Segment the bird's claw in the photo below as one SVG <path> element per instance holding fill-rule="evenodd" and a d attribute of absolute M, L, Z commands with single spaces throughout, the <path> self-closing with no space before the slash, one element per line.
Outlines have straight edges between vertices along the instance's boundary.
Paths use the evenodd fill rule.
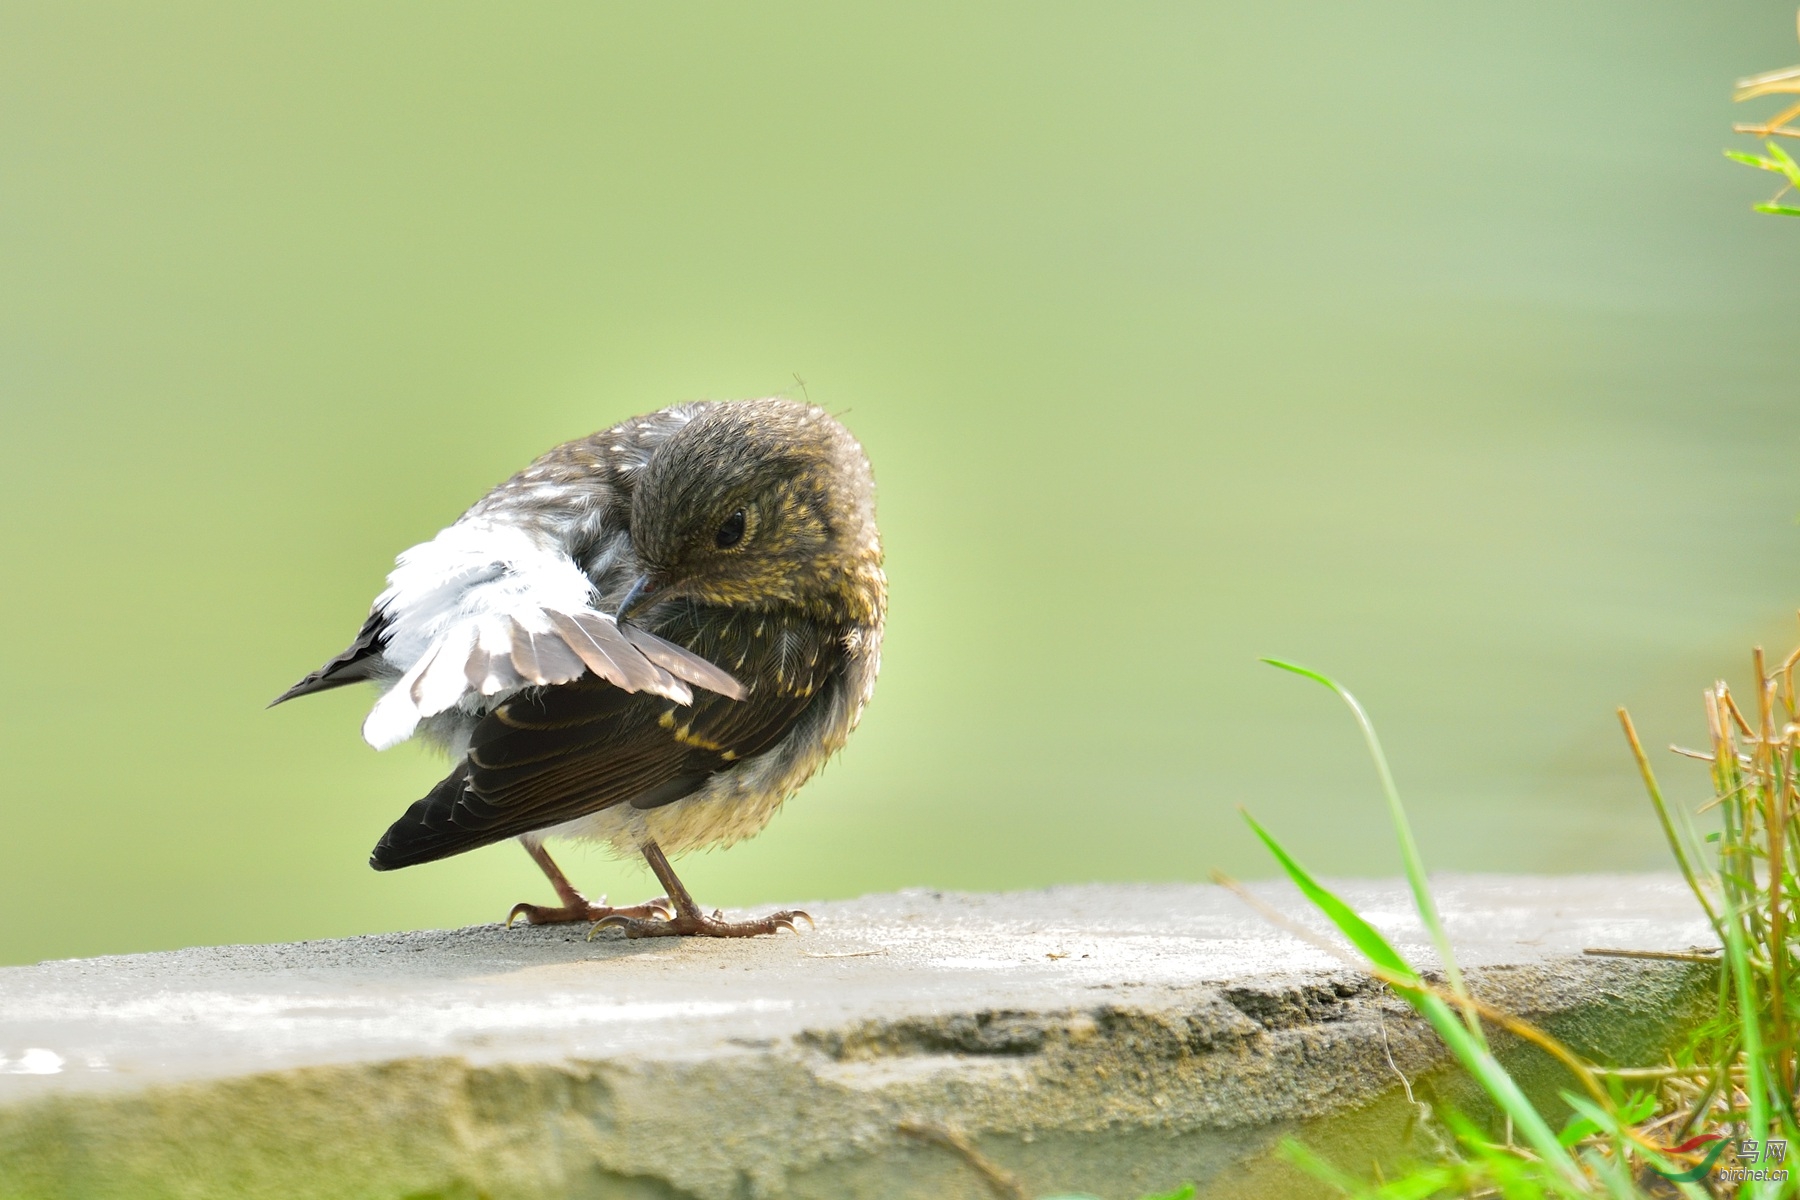
<path fill-rule="evenodd" d="M 715 915 L 707 916 L 696 911 L 672 912 L 660 919 L 648 920 L 618 912 L 601 917 L 587 933 L 590 939 L 603 928 L 620 928 L 628 938 L 691 936 L 737 938 L 774 934 L 784 929 L 798 934 L 796 920 L 804 920 L 812 929 L 817 926 L 808 913 L 796 910 L 778 912 L 757 920 L 730 922 L 722 919 L 722 912 L 715 910 Z"/>
<path fill-rule="evenodd" d="M 621 914 L 614 913 L 606 915 L 591 925 L 586 935 L 586 940 L 591 941 L 600 930 L 607 928 L 627 926 L 633 923 L 632 919 Z"/>
<path fill-rule="evenodd" d="M 598 901 L 585 901 L 579 906 L 574 905 L 552 908 L 525 903 L 516 904 L 505 922 L 508 929 L 522 915 L 530 925 L 569 923 L 579 921 L 603 921 L 614 916 L 668 919 L 675 915 L 675 909 L 666 896 L 655 898 L 634 907 L 613 908 L 607 905 L 604 895 Z"/>
<path fill-rule="evenodd" d="M 809 914 L 801 910 L 792 910 L 776 914 L 770 919 L 780 928 L 784 928 L 799 935 L 799 931 L 795 923 L 795 919 L 804 920 L 807 924 L 810 930 L 816 930 L 816 923 Z"/>

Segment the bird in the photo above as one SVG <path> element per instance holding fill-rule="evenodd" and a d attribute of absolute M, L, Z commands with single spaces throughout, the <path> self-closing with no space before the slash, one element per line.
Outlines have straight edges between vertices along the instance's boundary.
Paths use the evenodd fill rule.
<path fill-rule="evenodd" d="M 879 669 L 888 591 L 870 465 L 862 445 L 835 417 L 813 404 L 780 397 L 676 404 L 555 447 L 488 493 L 432 539 L 402 552 L 352 644 L 270 704 L 368 680 L 380 690 L 361 732 L 378 751 L 416 737 L 447 751 L 454 768 L 383 833 L 369 859 L 376 871 L 404 869 L 517 837 L 551 883 L 558 905 L 515 904 L 506 924 L 586 921 L 636 937 L 769 935 L 811 917 L 795 909 L 737 922 L 703 912 L 672 869 L 669 856 L 737 842 L 761 832 L 784 802 L 845 744 L 870 701 Z M 642 855 L 664 891 L 657 899 L 618 909 L 585 897 L 545 851 L 547 837 L 602 842 L 619 856 Z"/>

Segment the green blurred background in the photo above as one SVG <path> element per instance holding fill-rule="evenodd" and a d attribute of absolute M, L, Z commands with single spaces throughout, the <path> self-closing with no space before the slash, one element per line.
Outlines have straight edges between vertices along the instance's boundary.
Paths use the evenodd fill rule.
<path fill-rule="evenodd" d="M 393 558 L 540 451 L 631 414 L 687 399 L 799 392 L 845 415 L 876 463 L 893 592 L 886 666 L 876 700 L 852 746 L 756 841 L 686 862 L 705 903 L 796 901 L 914 885 L 985 889 L 1268 871 L 1233 810 L 1248 803 L 1316 869 L 1371 874 L 1397 870 L 1371 774 L 1347 716 L 1324 691 L 1256 663 L 1272 653 L 1338 673 L 1374 711 L 1436 868 L 1548 871 L 1655 868 L 1666 862 L 1612 715 L 1631 704 L 1652 743 L 1702 740 L 1698 690 L 1722 671 L 1741 682 L 1749 644 L 1791 645 L 1800 593 L 1800 420 L 1789 341 L 1800 265 L 1800 225 L 1750 213 L 1770 179 L 1724 161 L 1733 77 L 1797 60 L 1792 3 L 1064 5 L 10 4 L 0 9 L 0 681 L 0 960 L 488 921 L 548 889 L 510 844 L 390 876 L 364 866 L 372 841 L 444 768 L 411 746 L 378 756 L 358 740 L 362 688 L 264 712 L 266 700 L 348 641 Z M 641 869 L 572 851 L 565 862 L 590 889 L 634 900 L 654 889 Z M 1700 779 L 1671 765 L 1675 793 L 1697 798 Z"/>

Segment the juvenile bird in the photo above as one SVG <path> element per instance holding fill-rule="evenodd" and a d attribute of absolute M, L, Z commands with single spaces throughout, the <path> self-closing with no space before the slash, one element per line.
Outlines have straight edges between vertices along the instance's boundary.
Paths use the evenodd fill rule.
<path fill-rule="evenodd" d="M 419 734 L 458 759 L 453 770 L 385 832 L 369 860 L 376 870 L 406 868 L 517 836 L 554 886 L 560 905 L 518 904 L 510 916 L 538 923 L 584 920 L 619 926 L 630 936 L 750 936 L 790 928 L 806 914 L 789 911 L 738 923 L 703 914 L 669 865 L 668 855 L 747 839 L 847 740 L 871 695 L 878 667 L 887 595 L 869 465 L 859 442 L 823 409 L 782 399 L 672 406 L 556 448 L 490 492 L 435 538 L 403 552 L 352 645 L 273 702 L 369 679 L 383 690 L 363 726 L 364 739 L 380 750 Z M 614 908 L 585 899 L 543 849 L 547 836 L 597 840 L 646 859 L 666 894 L 642 905 Z"/>

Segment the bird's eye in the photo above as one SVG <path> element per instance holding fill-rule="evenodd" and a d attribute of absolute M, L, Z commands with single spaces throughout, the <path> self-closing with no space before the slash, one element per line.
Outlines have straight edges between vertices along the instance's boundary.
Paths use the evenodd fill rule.
<path fill-rule="evenodd" d="M 732 513 L 721 525 L 715 533 L 715 545 L 721 549 L 727 549 L 737 545 L 743 538 L 746 528 L 746 512 L 742 508 Z"/>

